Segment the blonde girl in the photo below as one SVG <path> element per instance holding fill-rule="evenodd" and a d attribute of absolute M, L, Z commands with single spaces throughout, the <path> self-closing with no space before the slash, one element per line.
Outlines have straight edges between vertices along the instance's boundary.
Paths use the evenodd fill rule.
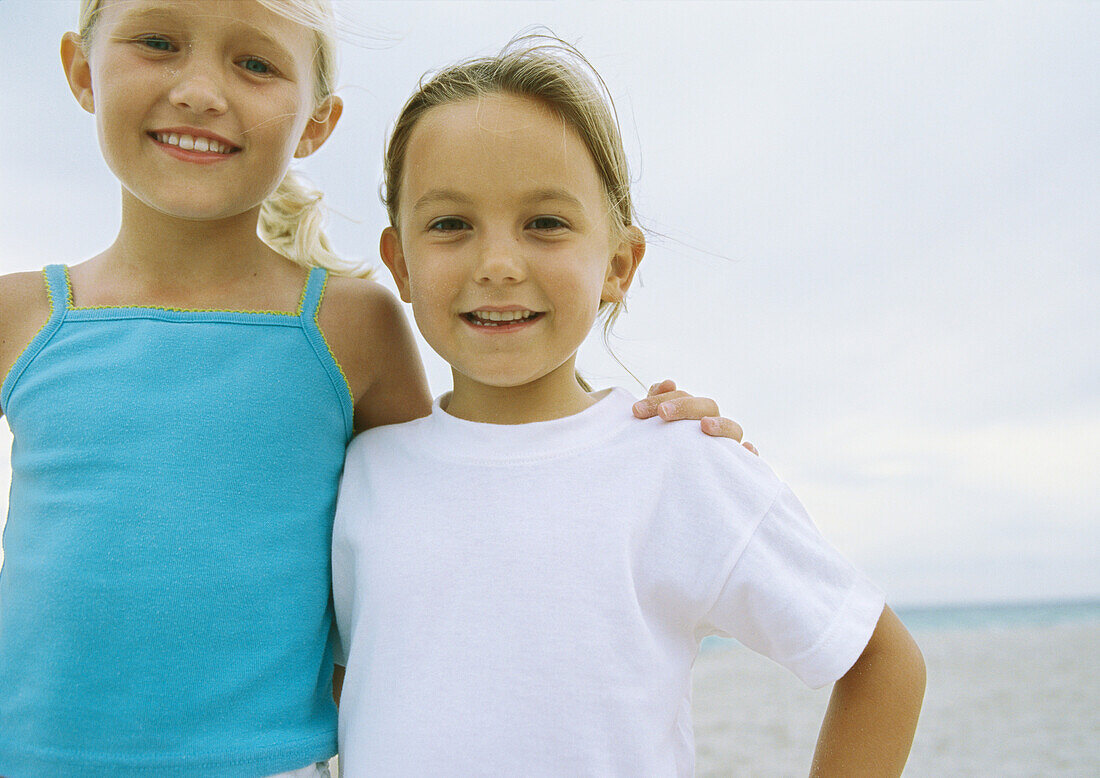
<path fill-rule="evenodd" d="M 575 353 L 602 310 L 613 316 L 646 249 L 632 210 L 625 159 L 612 110 L 597 88 L 598 78 L 575 51 L 554 42 L 521 40 L 500 54 L 449 67 L 421 84 L 398 118 L 386 151 L 385 198 L 391 222 L 381 239 L 382 256 L 426 340 L 452 367 L 454 392 L 436 402 L 429 417 L 365 432 L 349 448 L 338 502 L 332 556 L 336 616 L 347 670 L 340 713 L 341 766 L 348 778 L 379 775 L 690 776 L 694 772 L 689 676 L 702 636 L 730 635 L 788 667 L 811 687 L 836 683 L 812 769 L 820 775 L 899 775 L 909 751 L 925 682 L 920 653 L 877 589 L 822 538 L 791 491 L 760 461 L 732 442 L 707 438 L 685 425 L 638 424 L 630 415 L 634 399 L 621 388 L 591 393 L 575 378 Z"/>
<path fill-rule="evenodd" d="M 65 35 L 60 53 L 77 103 L 94 115 L 103 156 L 121 184 L 122 219 L 115 243 L 85 262 L 0 278 L 0 406 L 13 432 L 12 481 L 0 581 L 0 776 L 266 776 L 292 770 L 320 774 L 336 746 L 329 567 L 331 523 L 345 448 L 355 430 L 409 420 L 430 410 L 425 378 L 403 315 L 389 293 L 370 281 L 328 273 L 349 270 L 332 252 L 320 229 L 319 197 L 287 171 L 293 159 L 307 157 L 323 145 L 339 120 L 331 10 L 325 0 L 83 0 L 78 32 Z"/>
<path fill-rule="evenodd" d="M 427 411 L 429 395 L 413 341 L 391 296 L 368 280 L 330 275 L 322 266 L 345 271 L 321 234 L 316 199 L 288 170 L 292 159 L 307 157 L 323 144 L 340 118 L 330 11 L 321 0 L 88 0 L 81 5 L 79 33 L 64 36 L 61 56 L 73 95 L 94 117 L 104 158 L 121 184 L 122 220 L 115 243 L 88 261 L 0 279 L 0 404 L 13 432 L 12 483 L 0 597 L 0 775 L 266 776 L 295 770 L 318 775 L 336 747 L 330 632 L 329 542 L 335 489 L 352 430 L 416 417 Z"/>

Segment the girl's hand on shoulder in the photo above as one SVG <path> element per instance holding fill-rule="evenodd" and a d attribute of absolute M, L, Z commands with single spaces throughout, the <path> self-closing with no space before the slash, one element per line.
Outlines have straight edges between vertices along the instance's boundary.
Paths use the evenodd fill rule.
<path fill-rule="evenodd" d="M 742 443 L 745 448 L 753 453 L 758 454 L 757 450 L 749 441 L 742 442 L 743 429 L 737 422 L 720 416 L 718 407 L 715 401 L 709 398 L 693 396 L 677 388 L 673 380 L 665 380 L 650 387 L 647 397 L 635 403 L 633 407 L 634 415 L 641 420 L 657 416 L 666 421 L 691 420 L 700 420 L 702 430 L 708 435 L 729 438 Z"/>

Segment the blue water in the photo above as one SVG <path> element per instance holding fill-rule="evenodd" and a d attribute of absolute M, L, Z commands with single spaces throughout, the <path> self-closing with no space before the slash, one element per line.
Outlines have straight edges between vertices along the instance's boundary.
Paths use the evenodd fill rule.
<path fill-rule="evenodd" d="M 1100 622 L 1100 600 L 1082 600 L 1076 601 L 1033 602 L 1023 603 L 992 603 L 936 606 L 900 607 L 894 609 L 908 629 L 915 632 L 950 630 L 1006 629 L 1033 626 L 1051 626 L 1069 623 Z M 702 643 L 703 650 L 725 647 L 736 641 L 709 636 Z"/>
<path fill-rule="evenodd" d="M 897 614 L 910 630 L 919 630 L 1008 628 L 1032 626 L 1050 626 L 1060 624 L 1100 621 L 1100 600 L 976 604 L 924 607 L 904 607 L 896 609 Z"/>

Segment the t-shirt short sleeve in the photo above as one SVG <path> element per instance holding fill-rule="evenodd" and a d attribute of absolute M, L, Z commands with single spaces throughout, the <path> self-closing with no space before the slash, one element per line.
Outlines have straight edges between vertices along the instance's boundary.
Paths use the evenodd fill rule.
<path fill-rule="evenodd" d="M 353 528 L 359 516 L 365 487 L 362 475 L 366 472 L 365 436 L 361 435 L 352 441 L 348 448 L 340 483 L 334 521 L 331 552 L 332 593 L 334 610 L 333 634 L 330 641 L 333 648 L 333 659 L 336 664 L 346 666 L 348 661 L 351 627 L 353 623 L 352 604 L 354 600 L 356 551 L 353 547 L 354 532 Z"/>
<path fill-rule="evenodd" d="M 836 681 L 850 669 L 865 648 L 884 607 L 884 594 L 826 541 L 791 490 L 784 484 L 733 566 L 705 620 L 711 632 L 733 638 L 791 670 L 808 686 L 815 689 Z"/>

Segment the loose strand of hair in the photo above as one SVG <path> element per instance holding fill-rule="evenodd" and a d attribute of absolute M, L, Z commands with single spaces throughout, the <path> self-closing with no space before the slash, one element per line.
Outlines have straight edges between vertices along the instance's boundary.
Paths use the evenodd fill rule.
<path fill-rule="evenodd" d="M 366 278 L 372 276 L 371 266 L 345 259 L 336 253 L 323 229 L 326 215 L 321 192 L 307 185 L 299 175 L 289 170 L 278 188 L 262 203 L 258 223 L 258 233 L 261 239 L 274 250 L 291 260 L 306 267 L 322 267 L 339 274 Z"/>

